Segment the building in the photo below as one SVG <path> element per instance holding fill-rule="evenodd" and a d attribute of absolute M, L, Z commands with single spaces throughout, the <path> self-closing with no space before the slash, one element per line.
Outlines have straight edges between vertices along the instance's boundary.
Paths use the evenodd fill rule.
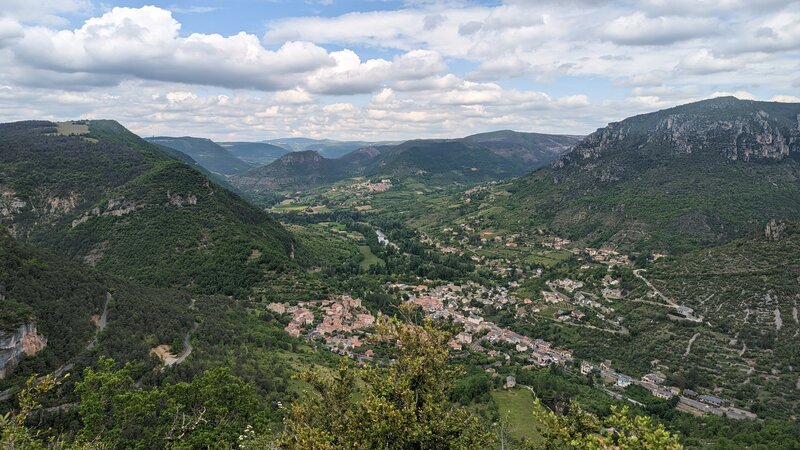
<path fill-rule="evenodd" d="M 726 402 L 722 399 L 711 395 L 699 395 L 698 400 L 711 405 L 714 406 L 721 406 L 721 405 Z"/>
<path fill-rule="evenodd" d="M 672 398 L 673 397 L 673 393 L 669 390 L 660 388 L 657 388 L 652 391 L 652 394 L 656 397 L 661 399 L 668 400 Z"/>
<path fill-rule="evenodd" d="M 591 363 L 590 363 L 586 361 L 582 361 L 581 364 L 580 370 L 582 375 L 587 375 L 593 371 L 594 367 Z"/>
<path fill-rule="evenodd" d="M 631 383 L 631 380 L 629 376 L 623 375 L 620 374 L 617 379 L 616 384 L 618 386 L 624 388 L 628 387 Z"/>
<path fill-rule="evenodd" d="M 506 389 L 510 389 L 515 387 L 516 385 L 516 381 L 514 376 L 510 375 L 506 377 L 505 385 L 504 386 Z"/>
<path fill-rule="evenodd" d="M 662 385 L 665 381 L 665 377 L 659 374 L 651 373 L 649 374 L 643 375 L 641 379 L 643 382 L 647 382 L 652 383 L 658 385 Z"/>

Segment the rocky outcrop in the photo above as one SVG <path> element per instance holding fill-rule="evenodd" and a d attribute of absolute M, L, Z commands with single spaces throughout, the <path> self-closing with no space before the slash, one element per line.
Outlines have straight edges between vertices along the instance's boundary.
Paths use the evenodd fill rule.
<path fill-rule="evenodd" d="M 32 356 L 44 349 L 47 345 L 47 339 L 37 332 L 35 321 L 22 325 L 11 334 L 0 334 L 0 379 L 6 378 L 25 356 Z"/>
<path fill-rule="evenodd" d="M 0 187 L 0 218 L 5 217 L 12 217 L 23 210 L 27 206 L 27 202 L 15 196 L 17 194 L 12 190 Z"/>
<path fill-rule="evenodd" d="M 764 232 L 766 239 L 773 241 L 778 241 L 782 239 L 787 229 L 787 224 L 783 222 L 772 219 L 766 224 Z"/>
<path fill-rule="evenodd" d="M 606 155 L 626 153 L 631 157 L 639 155 L 665 156 L 701 153 L 719 155 L 731 161 L 781 160 L 793 153 L 800 153 L 800 104 L 782 104 L 763 102 L 744 101 L 733 98 L 719 98 L 634 117 L 618 122 L 614 122 L 589 135 L 572 150 L 552 165 L 556 170 L 576 163 L 605 181 L 616 180 L 617 176 L 606 166 L 603 173 L 591 170 L 595 161 Z"/>
<path fill-rule="evenodd" d="M 723 155 L 731 160 L 781 159 L 788 156 L 791 151 L 800 151 L 798 140 L 800 133 L 797 128 L 788 130 L 785 135 L 781 130 L 777 120 L 773 120 L 766 111 L 759 110 L 754 113 L 730 120 L 716 120 L 712 117 L 700 116 L 693 114 L 672 114 L 659 121 L 654 131 L 648 138 L 648 142 L 667 145 L 678 153 L 690 153 L 708 150 L 720 150 Z"/>
<path fill-rule="evenodd" d="M 93 217 L 105 217 L 103 216 L 120 217 L 129 214 L 142 207 L 141 205 L 137 205 L 130 202 L 123 197 L 120 198 L 111 199 L 102 207 L 96 207 L 85 213 L 78 218 L 72 221 L 72 227 L 74 228 L 86 222 Z"/>
<path fill-rule="evenodd" d="M 174 206 L 181 207 L 188 205 L 197 205 L 197 198 L 194 194 L 190 193 L 184 196 L 182 196 L 176 193 L 170 193 L 168 190 L 167 197 L 169 204 Z"/>

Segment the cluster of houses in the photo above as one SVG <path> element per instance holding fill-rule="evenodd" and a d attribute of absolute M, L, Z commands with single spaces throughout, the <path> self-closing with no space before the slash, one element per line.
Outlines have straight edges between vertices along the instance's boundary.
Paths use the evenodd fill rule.
<path fill-rule="evenodd" d="M 666 377 L 660 373 L 649 373 L 644 375 L 638 380 L 633 377 L 614 370 L 610 361 L 605 361 L 597 365 L 585 360 L 580 363 L 580 371 L 582 375 L 589 375 L 597 371 L 604 383 L 623 389 L 633 384 L 645 388 L 655 397 L 665 400 L 669 400 L 678 397 L 678 408 L 686 412 L 697 414 L 708 414 L 723 415 L 736 419 L 753 419 L 757 417 L 754 413 L 735 407 L 731 402 L 715 396 L 706 394 L 701 395 L 690 389 L 682 389 L 678 387 L 665 385 Z"/>
<path fill-rule="evenodd" d="M 485 354 L 500 364 L 513 358 L 543 367 L 553 364 L 564 365 L 574 360 L 572 350 L 556 348 L 548 341 L 528 337 L 484 319 L 481 306 L 490 304 L 500 309 L 519 304 L 528 304 L 530 300 L 519 301 L 504 288 L 489 288 L 473 283 L 463 285 L 447 284 L 434 287 L 391 283 L 387 286 L 392 290 L 405 292 L 409 302 L 419 306 L 426 315 L 436 319 L 447 319 L 462 325 L 463 330 L 452 338 L 449 344 L 455 351 L 467 350 Z M 364 340 L 376 319 L 362 306 L 361 301 L 345 294 L 333 300 L 302 302 L 293 305 L 272 302 L 266 308 L 278 314 L 289 314 L 291 319 L 284 329 L 291 335 L 324 342 L 325 347 L 334 352 L 361 361 L 372 359 L 372 351 L 364 346 Z M 732 406 L 729 402 L 711 395 L 704 395 L 666 385 L 664 375 L 659 373 L 647 374 L 638 379 L 614 370 L 609 360 L 598 364 L 583 360 L 580 364 L 580 373 L 587 376 L 597 371 L 604 382 L 622 389 L 634 384 L 645 388 L 655 397 L 668 400 L 678 396 L 678 408 L 692 413 L 725 415 L 735 418 L 755 418 L 754 414 Z M 580 293 L 581 283 L 567 279 L 555 281 L 553 287 Z M 592 306 L 593 297 L 583 294 L 575 300 Z M 505 387 L 513 387 L 516 382 L 512 376 L 505 381 Z"/>
<path fill-rule="evenodd" d="M 615 309 L 598 301 L 598 297 L 593 294 L 578 290 L 585 286 L 583 282 L 568 278 L 553 280 L 546 283 L 550 290 L 540 292 L 544 304 L 559 305 L 568 304 L 587 308 L 593 312 L 597 319 L 608 323 L 616 327 L 621 327 L 622 317 L 611 317 L 615 313 Z M 622 290 L 618 288 L 619 281 L 606 276 L 603 281 L 602 295 L 607 302 L 611 302 L 615 299 L 623 298 Z M 587 315 L 584 311 L 574 309 L 572 310 L 559 310 L 555 320 L 562 322 L 584 319 Z M 543 308 L 533 306 L 532 311 L 537 312 Z"/>
<path fill-rule="evenodd" d="M 468 289 L 457 285 L 449 284 L 433 288 L 414 291 L 409 297 L 408 302 L 419 306 L 427 315 L 436 319 L 449 319 L 463 326 L 463 331 L 454 337 L 450 344 L 453 349 L 461 350 L 466 347 L 473 351 L 484 353 L 493 358 L 503 357 L 510 360 L 510 355 L 500 351 L 486 348 L 495 344 L 503 344 L 519 357 L 539 366 L 547 366 L 552 363 L 563 364 L 573 359 L 571 350 L 554 348 L 550 342 L 525 336 L 486 320 L 480 315 L 481 309 L 470 305 L 475 301 L 485 304 L 492 304 L 499 308 L 516 303 L 516 299 L 503 288 L 489 289 L 473 284 L 467 285 Z M 391 287 L 403 287 L 395 284 Z"/>
<path fill-rule="evenodd" d="M 296 337 L 304 336 L 309 339 L 323 341 L 328 349 L 337 353 L 347 355 L 355 358 L 363 355 L 357 355 L 354 350 L 362 347 L 365 330 L 371 327 L 375 321 L 375 317 L 361 305 L 361 299 L 355 299 L 348 295 L 343 295 L 335 300 L 300 302 L 295 305 L 288 305 L 281 303 L 271 303 L 267 305 L 267 309 L 278 314 L 291 314 L 291 321 L 286 325 L 285 330 L 289 335 Z M 372 355 L 366 354 L 362 356 L 370 357 Z"/>
<path fill-rule="evenodd" d="M 350 186 L 350 189 L 358 191 L 373 192 L 383 192 L 387 191 L 392 188 L 392 183 L 390 179 L 383 179 L 376 182 L 371 181 L 367 181 L 355 184 Z"/>
<path fill-rule="evenodd" d="M 588 247 L 583 249 L 576 248 L 572 250 L 573 254 L 579 255 L 581 254 L 585 254 L 595 261 L 606 264 L 610 266 L 618 265 L 623 266 L 631 266 L 632 262 L 628 256 L 620 253 L 612 249 L 606 248 L 601 248 L 597 249 Z"/>

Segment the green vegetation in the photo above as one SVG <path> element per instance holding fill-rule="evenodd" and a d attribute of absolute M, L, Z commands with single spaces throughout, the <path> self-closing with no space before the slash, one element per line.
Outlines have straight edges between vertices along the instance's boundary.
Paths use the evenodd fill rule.
<path fill-rule="evenodd" d="M 610 243 L 637 252 L 663 251 L 682 252 L 729 241 L 759 228 L 770 219 L 800 219 L 800 189 L 796 181 L 800 175 L 800 161 L 795 154 L 782 153 L 778 148 L 790 141 L 796 127 L 797 105 L 719 98 L 630 118 L 600 130 L 586 139 L 553 167 L 537 171 L 504 187 L 512 195 L 499 204 L 503 208 L 493 221 L 501 227 L 518 230 L 528 227 L 544 227 L 562 236 L 592 244 Z M 745 136 L 737 136 L 721 124 L 726 119 L 748 124 L 753 131 Z M 763 133 L 783 142 L 772 147 L 759 144 L 755 133 Z M 674 121 L 675 133 L 666 127 Z"/>
<path fill-rule="evenodd" d="M 394 359 L 385 367 L 373 366 L 357 371 L 344 362 L 332 378 L 311 372 L 302 377 L 314 386 L 314 392 L 292 405 L 285 423 L 285 430 L 278 439 L 278 447 L 288 449 L 388 448 L 393 449 L 425 448 L 457 449 L 488 448 L 494 440 L 492 434 L 484 430 L 480 421 L 462 408 L 450 408 L 446 403 L 446 389 L 454 374 L 453 369 L 448 363 L 447 342 L 449 335 L 432 327 L 430 322 L 419 328 L 393 319 L 377 325 L 378 332 L 387 342 L 395 343 Z M 356 376 L 364 382 L 356 395 Z"/>
<path fill-rule="evenodd" d="M 790 449 L 798 447 L 797 332 L 798 225 L 780 218 L 796 218 L 798 162 L 794 154 L 769 159 L 769 148 L 747 153 L 760 139 L 717 145 L 727 137 L 714 120 L 739 120 L 793 137 L 793 108 L 722 100 L 629 119 L 592 135 L 555 166 L 511 182 L 496 184 L 527 164 L 542 165 L 565 143 L 543 136 L 500 131 L 451 141 L 415 141 L 366 149 L 332 161 L 311 151 L 288 154 L 268 167 L 276 182 L 238 177 L 264 206 L 288 197 L 270 209 L 280 224 L 217 182 L 186 155 L 145 142 L 112 121 L 86 121 L 86 134 L 59 133 L 56 123 L 34 122 L 0 125 L 0 189 L 6 233 L 0 237 L 0 330 L 9 331 L 35 320 L 48 348 L 24 360 L 0 386 L 0 396 L 18 392 L 18 404 L 4 403 L 0 423 L 2 448 L 530 448 L 667 449 L 688 448 Z M 642 386 L 614 387 L 595 372 L 579 375 L 579 360 L 612 362 L 614 369 L 636 378 L 661 371 L 668 385 L 713 394 L 758 414 L 758 421 L 689 415 L 676 409 L 678 398 L 659 400 Z M 401 304 L 432 293 L 459 302 L 458 312 L 572 351 L 575 359 L 539 368 L 529 351 L 486 337 L 491 329 L 472 330 L 451 344 L 450 337 L 469 328 L 446 314 L 436 323 Z M 316 306 L 345 294 L 361 301 L 378 323 L 355 334 L 361 343 L 315 326 L 329 311 Z M 301 338 L 290 337 L 283 329 L 298 331 L 295 313 L 308 306 L 315 323 L 301 322 Z M 702 320 L 691 322 L 669 302 L 690 307 Z M 359 364 L 341 361 L 324 347 L 352 356 Z M 508 375 L 516 378 L 516 389 L 498 390 Z M 543 158 L 531 157 L 532 146 L 549 146 Z M 676 123 L 691 152 L 674 140 Z M 172 366 L 164 352 L 186 356 Z M 596 252 L 609 244 L 625 255 Z M 65 380 L 30 375 L 69 373 Z M 705 146 L 705 132 L 717 139 Z M 258 145 L 240 151 L 260 152 Z"/>
<path fill-rule="evenodd" d="M 268 164 L 289 152 L 289 150 L 278 146 L 263 142 L 220 142 L 219 145 L 236 157 L 241 160 L 252 165 L 257 166 Z"/>
<path fill-rule="evenodd" d="M 56 126 L 48 122 L 25 122 L 2 125 L 0 170 L 3 174 L 3 188 L 24 203 L 12 216 L 1 219 L 17 236 L 29 236 L 30 241 L 63 255 L 82 260 L 106 272 L 158 286 L 188 288 L 196 292 L 233 294 L 246 292 L 264 280 L 266 272 L 291 270 L 290 254 L 294 243 L 290 234 L 265 214 L 197 171 L 129 132 L 113 121 L 89 121 L 89 130 L 96 143 L 87 142 L 76 136 L 57 136 L 49 134 Z"/>
<path fill-rule="evenodd" d="M 385 266 L 384 262 L 372 253 L 369 246 L 363 245 L 358 247 L 360 254 L 361 252 L 362 258 L 360 265 L 361 269 L 366 272 L 370 270 L 373 265 L 378 266 Z"/>
<path fill-rule="evenodd" d="M 289 194 L 299 191 L 307 192 L 311 189 L 359 176 L 364 176 L 378 179 L 391 178 L 396 182 L 410 177 L 421 178 L 427 185 L 445 185 L 455 182 L 470 184 L 490 180 L 503 179 L 522 174 L 548 163 L 557 157 L 577 141 L 577 137 L 571 136 L 547 135 L 506 131 L 490 134 L 476 135 L 461 139 L 443 140 L 414 140 L 395 145 L 365 145 L 337 157 L 325 157 L 310 146 L 304 146 L 301 151 L 287 154 L 268 165 L 251 170 L 234 180 L 238 187 L 257 199 L 268 200 L 267 192 L 276 191 Z"/>
<path fill-rule="evenodd" d="M 229 151 L 219 145 L 208 139 L 204 139 L 191 137 L 153 137 L 147 139 L 149 142 L 174 149 L 187 155 L 208 171 L 225 175 L 231 175 L 243 172 L 251 168 L 252 165 L 238 158 Z"/>
<path fill-rule="evenodd" d="M 538 424 L 534 419 L 534 410 L 537 406 L 535 402 L 533 393 L 524 388 L 516 388 L 505 390 L 492 392 L 492 397 L 497 405 L 498 412 L 500 417 L 501 424 L 507 427 L 507 431 L 510 437 L 519 441 L 527 441 L 533 444 L 541 444 L 543 439 Z"/>

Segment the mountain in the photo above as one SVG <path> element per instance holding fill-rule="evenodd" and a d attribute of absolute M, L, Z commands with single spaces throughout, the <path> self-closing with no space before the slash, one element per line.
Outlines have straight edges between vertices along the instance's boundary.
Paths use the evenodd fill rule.
<path fill-rule="evenodd" d="M 284 155 L 272 163 L 252 170 L 232 180 L 239 188 L 249 192 L 255 189 L 266 189 L 270 191 L 284 191 L 317 186 L 353 176 L 364 169 L 358 165 L 358 160 L 338 159 L 329 159 L 312 150 L 292 152 Z"/>
<path fill-rule="evenodd" d="M 417 177 L 438 182 L 450 182 L 457 181 L 469 183 L 503 179 L 523 174 L 553 160 L 579 140 L 579 137 L 503 131 L 472 136 L 461 139 L 435 140 L 413 140 L 394 145 L 374 145 L 360 148 L 338 158 L 330 159 L 317 152 L 308 151 L 289 154 L 266 166 L 253 169 L 233 179 L 233 183 L 244 191 L 261 190 L 294 191 L 316 187 L 344 179 L 359 176 L 402 178 Z"/>
<path fill-rule="evenodd" d="M 507 189 L 513 194 L 500 204 L 507 210 L 498 220 L 512 227 L 544 227 L 570 238 L 622 246 L 630 250 L 656 250 L 683 251 L 702 246 L 719 244 L 761 227 L 770 219 L 800 219 L 800 104 L 761 102 L 726 97 L 708 100 L 632 117 L 597 130 L 552 165 L 511 183 Z"/>
<path fill-rule="evenodd" d="M 289 150 L 278 146 L 263 142 L 220 142 L 219 145 L 239 159 L 254 166 L 258 166 L 268 164 L 289 152 Z"/>
<path fill-rule="evenodd" d="M 508 130 L 499 131 L 477 134 L 462 138 L 466 143 L 483 147 L 500 156 L 518 161 L 525 167 L 526 171 L 533 170 L 554 160 L 562 154 L 569 148 L 581 140 L 584 136 L 570 135 L 556 135 L 535 133 L 519 132 Z"/>
<path fill-rule="evenodd" d="M 0 225 L 6 225 L 12 235 L 115 275 L 162 287 L 181 286 L 196 292 L 232 294 L 246 292 L 253 286 L 263 282 L 265 273 L 292 266 L 291 259 L 295 241 L 291 234 L 265 214 L 182 161 L 176 159 L 112 121 L 89 121 L 69 124 L 79 132 L 64 132 L 65 125 L 48 122 L 20 122 L 0 125 Z"/>
<path fill-rule="evenodd" d="M 149 142 L 171 148 L 179 151 L 189 156 L 195 161 L 203 167 L 212 172 L 224 175 L 232 175 L 243 172 L 253 167 L 253 165 L 238 158 L 221 146 L 208 139 L 192 137 L 152 137 L 147 139 Z"/>
<path fill-rule="evenodd" d="M 392 142 L 343 141 L 332 140 L 328 139 L 294 138 L 280 138 L 278 139 L 267 140 L 263 142 L 284 148 L 293 151 L 315 151 L 327 158 L 337 158 L 360 148 L 378 145 L 385 145 L 392 144 Z"/>

